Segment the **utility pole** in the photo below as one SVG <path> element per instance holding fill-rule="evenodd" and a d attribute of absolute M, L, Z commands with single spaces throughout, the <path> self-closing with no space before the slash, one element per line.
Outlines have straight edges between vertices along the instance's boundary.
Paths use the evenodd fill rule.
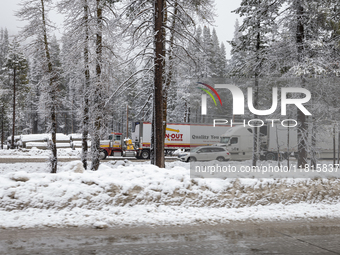
<path fill-rule="evenodd" d="M 128 103 L 126 106 L 126 138 L 130 137 L 129 136 L 128 132 L 129 128 L 128 130 L 129 126 L 128 113 L 129 113 L 128 110 Z"/>

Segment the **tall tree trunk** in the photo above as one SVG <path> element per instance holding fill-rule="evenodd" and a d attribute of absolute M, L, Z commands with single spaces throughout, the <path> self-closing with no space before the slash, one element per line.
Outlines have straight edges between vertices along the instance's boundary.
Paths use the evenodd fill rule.
<path fill-rule="evenodd" d="M 81 159 L 85 170 L 87 169 L 87 165 L 88 143 L 88 135 L 89 115 L 88 117 L 89 112 L 89 108 L 88 91 L 90 84 L 89 58 L 89 50 L 88 46 L 89 42 L 89 38 L 88 15 L 88 4 L 87 0 L 84 0 L 84 16 L 85 36 L 84 59 L 84 69 L 85 83 L 83 93 L 83 112 L 82 135 L 82 152 Z"/>
<path fill-rule="evenodd" d="M 4 106 L 2 102 L 1 115 L 1 149 L 3 149 L 4 139 Z"/>
<path fill-rule="evenodd" d="M 154 73 L 154 109 L 153 107 L 154 115 L 154 138 L 153 142 L 155 165 L 161 168 L 165 168 L 164 157 L 164 144 L 163 121 L 163 85 L 164 63 L 164 41 L 165 39 L 162 30 L 164 18 L 164 0 L 154 0 L 154 36 L 155 34 L 154 43 L 155 52 L 154 59 L 154 64 L 155 68 Z"/>
<path fill-rule="evenodd" d="M 32 129 L 32 134 L 37 134 L 38 132 L 38 116 L 37 112 L 34 112 L 32 118 L 33 116 L 33 118 L 32 122 L 33 120 Z"/>
<path fill-rule="evenodd" d="M 152 115 L 151 132 L 151 137 L 150 154 L 151 164 L 155 165 L 155 102 L 154 97 L 155 99 L 155 95 L 153 92 L 152 107 Z"/>
<path fill-rule="evenodd" d="M 333 124 L 333 167 L 336 168 L 336 164 L 335 166 L 336 162 L 336 124 Z"/>
<path fill-rule="evenodd" d="M 289 170 L 290 168 L 290 129 L 288 126 L 287 131 L 287 164 Z M 288 118 L 289 120 L 289 115 Z"/>
<path fill-rule="evenodd" d="M 176 17 L 178 13 L 178 4 L 177 0 L 175 0 L 174 7 L 173 15 L 173 19 L 171 24 L 170 35 L 169 55 L 168 62 L 168 72 L 166 76 L 166 79 L 163 94 L 163 128 L 164 136 L 165 138 L 166 131 L 167 119 L 168 97 L 168 93 L 171 85 L 173 73 L 173 68 L 174 64 L 173 62 L 174 58 L 173 56 L 174 40 L 176 21 Z"/>
<path fill-rule="evenodd" d="M 260 49 L 261 37 L 259 32 L 257 33 L 256 44 L 256 64 L 254 78 L 254 91 L 253 98 L 254 108 L 258 110 L 258 97 L 259 83 L 260 63 L 260 59 L 259 55 L 260 53 Z M 258 136 L 259 136 L 258 132 L 258 128 L 255 127 L 253 130 L 253 151 L 252 166 L 256 166 L 257 162 L 259 158 L 258 151 L 258 145 L 259 147 L 258 140 Z M 258 117 L 255 113 L 254 115 L 254 119 L 257 119 Z M 257 26 L 259 30 L 260 28 L 260 24 L 258 24 Z"/>
<path fill-rule="evenodd" d="M 11 149 L 14 149 L 15 147 L 14 141 L 15 131 L 15 123 L 16 107 L 15 109 L 16 103 L 16 67 L 14 67 L 13 72 L 13 113 L 12 132 L 11 145 Z"/>
<path fill-rule="evenodd" d="M 38 110 L 36 106 L 38 103 L 39 92 L 37 88 L 35 92 L 37 94 L 35 95 L 33 100 L 32 111 L 34 112 L 33 115 L 33 121 L 32 119 L 33 123 L 32 132 L 34 134 L 38 134 L 39 119 Z"/>
<path fill-rule="evenodd" d="M 302 167 L 302 168 L 306 165 L 307 161 L 306 140 L 306 135 L 307 131 L 306 126 L 306 117 L 302 111 L 298 108 L 297 116 L 297 120 L 299 124 L 298 129 L 298 167 Z M 299 63 L 304 62 L 304 23 L 303 19 L 304 11 L 302 4 L 300 0 L 296 0 L 295 4 L 296 4 L 297 27 L 296 34 L 297 54 L 297 59 Z M 305 87 L 306 80 L 303 74 L 300 78 L 300 83 L 302 88 Z"/>
<path fill-rule="evenodd" d="M 46 57 L 49 77 L 49 95 L 51 102 L 48 102 L 48 106 L 50 111 L 51 123 L 51 142 L 50 146 L 51 148 L 52 154 L 50 158 L 51 169 L 51 173 L 57 173 L 57 157 L 56 138 L 57 128 L 56 103 L 56 89 L 57 75 L 53 73 L 53 67 L 50 55 L 49 46 L 47 38 L 47 29 L 45 15 L 45 11 L 44 0 L 41 0 L 42 15 L 43 31 L 43 35 L 45 54 Z"/>
<path fill-rule="evenodd" d="M 311 126 L 312 124 L 311 131 L 311 153 L 310 157 L 311 159 L 311 163 L 310 163 L 313 168 L 316 169 L 317 162 L 316 161 L 316 150 L 315 152 L 316 144 L 316 124 L 314 123 L 315 119 L 312 115 L 311 120 Z"/>
<path fill-rule="evenodd" d="M 102 119 L 101 114 L 102 116 L 101 100 L 102 102 L 101 93 L 101 75 L 102 53 L 102 32 L 103 20 L 102 11 L 101 0 L 96 0 L 97 25 L 96 42 L 96 82 L 94 94 L 94 99 L 93 104 L 95 105 L 94 110 L 94 119 L 95 117 L 94 124 L 93 137 L 91 145 L 92 157 L 92 161 L 91 170 L 98 170 L 100 162 L 99 156 L 100 150 L 100 135 L 102 123 Z"/>

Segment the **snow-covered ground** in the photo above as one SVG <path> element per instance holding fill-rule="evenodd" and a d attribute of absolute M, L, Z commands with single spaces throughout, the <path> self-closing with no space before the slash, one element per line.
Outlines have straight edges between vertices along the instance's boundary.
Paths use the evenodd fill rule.
<path fill-rule="evenodd" d="M 5 150 L 7 149 L 1 150 L 0 148 L 0 158 L 18 158 L 16 157 L 25 158 L 47 158 L 51 155 L 51 151 L 50 150 L 46 150 L 38 149 L 36 147 L 32 147 L 34 148 L 28 149 L 23 148 L 11 150 Z M 80 158 L 81 153 L 81 149 L 77 148 L 73 150 L 74 149 L 68 148 L 58 148 L 57 153 L 58 153 L 58 157 L 63 158 Z"/>
<path fill-rule="evenodd" d="M 215 224 L 231 221 L 266 220 L 288 220 L 306 218 L 340 218 L 340 181 L 336 178 L 317 178 L 313 179 L 301 178 L 265 178 L 261 179 L 251 178 L 229 178 L 225 179 L 201 178 L 190 178 L 189 164 L 180 162 L 168 162 L 165 169 L 160 169 L 147 162 L 141 163 L 126 161 L 113 161 L 102 163 L 98 171 L 84 171 L 80 161 L 59 164 L 59 172 L 55 174 L 50 174 L 46 163 L 32 163 L 0 164 L 0 227 L 4 228 L 17 227 L 21 228 L 38 227 L 62 227 L 75 226 L 104 228 L 104 227 L 148 224 L 155 225 L 198 224 L 204 223 Z M 236 165 L 251 164 L 248 162 L 229 162 Z"/>

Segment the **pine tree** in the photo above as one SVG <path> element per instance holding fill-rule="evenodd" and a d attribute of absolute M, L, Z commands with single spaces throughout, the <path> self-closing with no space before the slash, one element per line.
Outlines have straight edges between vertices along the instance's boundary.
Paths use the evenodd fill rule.
<path fill-rule="evenodd" d="M 204 26 L 203 31 L 203 36 L 202 40 L 203 52 L 204 55 L 203 60 L 204 65 L 203 76 L 204 78 L 208 78 L 212 77 L 213 73 L 213 67 L 214 69 L 213 62 L 213 44 L 210 31 L 210 28 L 206 26 Z"/>
<path fill-rule="evenodd" d="M 7 28 L 3 29 L 4 28 L 1 28 L 0 33 L 0 67 L 2 67 L 4 65 L 5 59 L 7 55 L 8 51 L 9 43 L 8 33 Z M 1 69 L 0 71 L 1 73 Z"/>
<path fill-rule="evenodd" d="M 235 21 L 234 30 L 234 35 L 232 41 L 227 42 L 232 46 L 232 51 L 230 64 L 229 69 L 229 76 L 239 75 L 243 76 L 242 69 L 245 67 L 247 51 L 241 50 L 243 49 L 239 46 L 243 44 L 241 42 L 242 36 L 242 32 L 240 31 L 240 27 L 238 19 Z"/>
<path fill-rule="evenodd" d="M 66 19 L 65 23 L 66 31 L 63 37 L 63 64 L 66 70 L 64 76 L 67 83 L 68 92 L 68 99 L 70 100 L 71 110 L 71 129 L 74 133 L 74 122 L 73 113 L 74 105 L 78 99 L 76 98 L 75 94 L 76 90 L 81 96 L 79 99 L 81 103 L 81 118 L 82 146 L 82 153 L 81 157 L 84 169 L 87 169 L 88 151 L 89 118 L 89 110 L 90 78 L 90 41 L 93 36 L 90 32 L 91 26 L 93 19 L 94 13 L 90 13 L 90 1 L 86 0 L 72 1 L 66 0 L 60 2 L 58 6 L 60 12 L 66 15 Z"/>
<path fill-rule="evenodd" d="M 212 31 L 211 39 L 212 43 L 211 54 L 211 64 L 210 64 L 212 71 L 212 76 L 215 77 L 219 77 L 219 70 L 218 72 L 219 66 L 222 64 L 220 63 L 221 57 L 221 51 L 218 38 L 216 32 L 215 27 Z"/>
<path fill-rule="evenodd" d="M 60 11 L 66 14 L 66 30 L 63 41 L 65 46 L 63 49 L 63 63 L 66 67 L 65 78 L 69 87 L 69 91 L 80 106 L 81 111 L 77 112 L 81 121 L 82 143 L 82 160 L 84 168 L 87 169 L 88 150 L 87 145 L 90 132 L 91 138 L 92 170 L 97 170 L 99 166 L 100 153 L 105 153 L 100 147 L 100 139 L 103 133 L 108 131 L 108 126 L 112 126 L 111 118 L 105 118 L 105 114 L 108 112 L 112 113 L 112 108 L 109 104 L 118 104 L 112 96 L 116 90 L 116 84 L 120 77 L 118 69 L 120 57 L 116 52 L 117 42 L 120 38 L 118 34 L 118 22 L 115 17 L 114 4 L 120 1 L 96 0 L 81 0 L 73 1 L 65 0 L 60 2 L 58 6 Z M 79 92 L 78 96 L 74 96 L 74 91 Z"/>
<path fill-rule="evenodd" d="M 59 74 L 54 68 L 52 61 L 50 49 L 50 39 L 48 31 L 50 27 L 49 19 L 47 17 L 49 9 L 50 0 L 25 0 L 21 2 L 22 8 L 17 14 L 17 16 L 28 23 L 21 31 L 21 36 L 23 39 L 34 38 L 28 48 L 32 51 L 29 53 L 33 54 L 33 49 L 43 49 L 44 54 L 41 60 L 43 67 L 44 80 L 46 81 L 44 88 L 46 99 L 46 107 L 48 110 L 49 127 L 48 129 L 51 133 L 51 137 L 50 146 L 52 154 L 50 158 L 51 173 L 57 173 L 57 150 L 56 143 L 57 121 L 57 97 L 59 82 Z"/>
<path fill-rule="evenodd" d="M 268 37 L 272 32 L 272 30 L 275 26 L 275 20 L 277 17 L 281 2 L 274 0 L 254 0 L 256 1 L 243 0 L 240 7 L 234 11 L 242 17 L 244 15 L 243 24 L 240 26 L 239 31 L 235 31 L 235 40 L 232 44 L 233 48 L 233 53 L 238 52 L 245 52 L 246 58 L 242 60 L 242 67 L 237 70 L 238 71 L 248 75 L 254 79 L 253 92 L 253 107 L 258 110 L 259 81 L 260 77 L 263 73 L 263 66 L 266 61 L 268 50 Z M 259 157 L 258 129 L 254 127 L 253 158 L 252 163 L 254 167 Z M 255 113 L 254 118 L 255 119 L 259 118 Z M 240 64 L 236 61 L 236 68 Z M 241 37 L 239 33 L 243 33 Z"/>
<path fill-rule="evenodd" d="M 226 77 L 227 62 L 226 55 L 226 49 L 224 44 L 222 41 L 220 48 L 220 54 L 218 60 L 218 64 L 217 73 L 219 77 Z"/>
<path fill-rule="evenodd" d="M 5 136 L 5 131 L 9 131 L 5 128 L 8 126 L 9 117 L 8 119 L 9 99 L 8 94 L 9 92 L 7 88 L 6 89 L 6 84 L 8 84 L 8 76 L 4 74 L 3 65 L 4 67 L 5 57 L 7 56 L 8 52 L 9 41 L 8 38 L 8 32 L 6 28 L 5 29 L 1 28 L 0 33 L 0 111 L 1 119 L 0 123 L 1 133 L 1 148 L 3 149 L 4 142 Z"/>
<path fill-rule="evenodd" d="M 28 63 L 24 55 L 21 50 L 16 38 L 14 38 L 12 42 L 9 46 L 8 54 L 6 57 L 4 64 L 4 69 L 8 75 L 12 77 L 10 80 L 13 81 L 8 84 L 8 86 L 11 87 L 13 101 L 12 102 L 12 132 L 11 145 L 11 149 L 15 148 L 14 140 L 16 124 L 16 105 L 17 105 L 16 101 L 18 93 L 22 92 L 23 89 L 27 89 L 28 77 L 27 78 L 28 72 Z"/>
<path fill-rule="evenodd" d="M 130 1 L 125 9 L 130 22 L 125 31 L 130 32 L 133 50 L 140 49 L 137 54 L 136 58 L 143 59 L 146 66 L 150 65 L 151 61 L 147 54 L 153 55 L 154 68 L 153 72 L 154 78 L 154 85 L 153 83 L 154 94 L 153 101 L 157 103 L 153 105 L 153 134 L 157 137 L 152 140 L 152 156 L 155 154 L 156 161 L 151 161 L 160 167 L 164 167 L 164 127 L 162 122 L 166 120 L 165 112 L 159 109 L 167 107 L 167 103 L 163 100 L 168 100 L 167 93 L 173 81 L 173 75 L 174 59 L 183 57 L 179 54 L 185 52 L 185 48 L 179 42 L 189 38 L 193 39 L 193 29 L 195 26 L 193 15 L 203 16 L 209 20 L 211 12 L 209 9 L 211 1 L 182 1 L 178 0 L 170 1 Z M 164 92 L 158 90 L 165 85 L 165 97 L 161 96 Z M 184 50 L 173 51 L 174 48 Z M 163 15 L 161 21 L 159 15 Z M 161 103 L 160 97 L 164 98 Z M 162 9 L 162 13 L 157 13 Z"/>
<path fill-rule="evenodd" d="M 298 150 L 298 166 L 303 168 L 306 164 L 308 151 L 311 153 L 311 161 L 312 165 L 316 166 L 316 149 L 315 128 L 318 124 L 317 120 L 334 119 L 337 115 L 337 100 L 323 100 L 323 98 L 337 96 L 337 90 L 334 90 L 333 83 L 337 83 L 336 78 L 339 72 L 339 67 L 338 63 L 339 53 L 337 34 L 338 29 L 336 24 L 338 20 L 336 6 L 333 1 L 315 1 L 293 0 L 286 2 L 287 6 L 285 11 L 281 18 L 282 26 L 286 26 L 280 35 L 275 46 L 276 69 L 280 71 L 286 78 L 288 77 L 300 87 L 307 88 L 312 94 L 312 104 L 310 107 L 313 112 L 312 117 L 308 120 L 304 114 L 298 109 L 296 113 L 298 124 L 298 139 L 299 143 Z M 308 141 L 308 137 L 312 136 L 312 141 Z"/>
<path fill-rule="evenodd" d="M 45 108 L 45 104 L 43 101 L 43 97 L 42 88 L 44 87 L 43 76 L 44 78 L 43 64 L 41 60 L 44 56 L 43 50 L 37 48 L 31 56 L 30 60 L 29 85 L 30 88 L 29 93 L 30 102 L 29 103 L 31 123 L 30 125 L 31 133 L 36 134 L 46 132 L 45 119 L 46 113 Z"/>

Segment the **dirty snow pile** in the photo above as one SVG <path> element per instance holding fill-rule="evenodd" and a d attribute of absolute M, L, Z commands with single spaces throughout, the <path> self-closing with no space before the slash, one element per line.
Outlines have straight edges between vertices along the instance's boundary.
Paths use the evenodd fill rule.
<path fill-rule="evenodd" d="M 127 161 L 114 161 L 102 163 L 98 171 L 84 171 L 80 161 L 74 161 L 69 163 L 61 163 L 58 174 L 49 174 L 46 163 L 22 164 L 0 164 L 0 227 L 28 227 L 51 226 L 55 227 L 76 226 L 93 226 L 98 228 L 122 225 L 154 224 L 158 225 L 177 224 L 220 223 L 232 220 L 283 220 L 287 219 L 324 217 L 333 218 L 340 217 L 340 182 L 337 178 L 299 179 L 288 178 L 240 179 L 214 179 L 190 178 L 189 164 L 180 162 L 167 163 L 166 169 L 160 169 L 147 163 L 134 163 Z M 239 162 L 229 162 L 233 164 L 242 164 Z"/>

